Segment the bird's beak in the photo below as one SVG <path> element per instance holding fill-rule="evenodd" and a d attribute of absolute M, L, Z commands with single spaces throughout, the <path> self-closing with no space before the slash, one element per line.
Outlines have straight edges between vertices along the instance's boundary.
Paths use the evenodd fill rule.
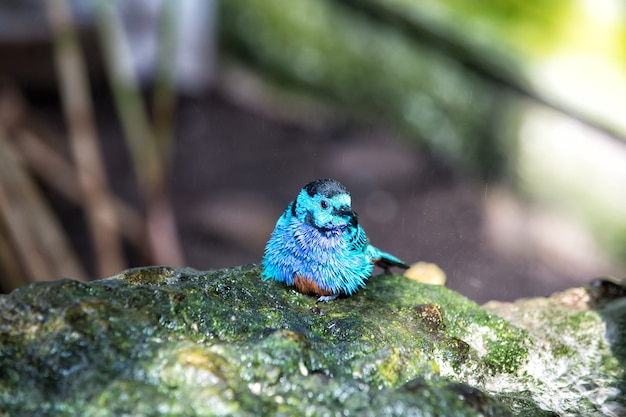
<path fill-rule="evenodd" d="M 349 218 L 353 218 L 355 216 L 355 212 L 348 206 L 342 206 L 338 209 L 334 209 L 332 214 L 336 215 L 345 216 Z"/>

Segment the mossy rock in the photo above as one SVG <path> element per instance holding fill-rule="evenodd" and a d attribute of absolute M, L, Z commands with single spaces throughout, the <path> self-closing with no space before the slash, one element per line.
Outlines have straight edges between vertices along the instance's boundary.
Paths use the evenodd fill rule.
<path fill-rule="evenodd" d="M 579 338 L 592 341 L 606 317 L 592 310 L 561 315 L 558 322 L 571 330 L 566 340 L 544 341 L 535 330 L 515 326 L 447 288 L 420 284 L 397 275 L 373 277 L 366 288 L 351 296 L 323 304 L 272 281 L 262 281 L 257 266 L 247 266 L 203 273 L 195 270 L 154 267 L 129 270 L 111 278 L 86 284 L 68 280 L 29 285 L 0 298 L 0 416 L 41 415 L 116 415 L 371 415 L 462 416 L 551 415 L 551 411 L 590 415 L 604 407 L 621 407 L 619 400 L 596 403 L 586 397 L 578 401 L 570 398 L 578 388 L 574 383 L 561 387 L 571 409 L 558 408 L 537 391 L 550 382 L 533 370 L 554 367 L 551 355 L 578 361 L 569 377 L 602 375 L 600 388 L 617 395 L 623 381 L 623 356 L 613 355 L 609 341 L 596 339 L 594 353 L 603 359 L 580 358 L 572 344 L 577 328 L 585 328 Z M 619 340 L 623 346 L 624 323 L 616 322 Z"/>

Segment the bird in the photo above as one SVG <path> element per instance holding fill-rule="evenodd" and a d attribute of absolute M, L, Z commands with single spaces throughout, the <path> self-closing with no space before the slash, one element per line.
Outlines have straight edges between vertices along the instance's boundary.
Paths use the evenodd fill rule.
<path fill-rule="evenodd" d="M 390 267 L 409 268 L 409 266 L 396 257 L 377 248 L 370 244 L 365 232 L 359 223 L 357 213 L 352 209 L 350 193 L 343 184 L 333 179 L 325 178 L 312 181 L 303 187 L 295 200 L 291 202 L 279 218 L 265 248 L 261 275 L 264 281 L 273 280 L 292 286 L 300 293 L 319 296 L 317 301 L 331 301 L 342 295 L 350 296 L 364 286 L 375 265 L 381 267 L 388 274 Z"/>

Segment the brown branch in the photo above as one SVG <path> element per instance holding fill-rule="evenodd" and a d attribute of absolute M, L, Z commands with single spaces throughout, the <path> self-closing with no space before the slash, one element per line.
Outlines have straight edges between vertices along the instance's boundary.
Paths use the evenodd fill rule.
<path fill-rule="evenodd" d="M 157 148 L 166 173 L 169 173 L 170 166 L 169 161 L 173 145 L 176 109 L 176 95 L 175 84 L 176 60 L 178 40 L 178 24 L 180 13 L 180 3 L 170 1 L 162 3 L 160 14 L 158 39 L 159 43 L 156 67 L 156 76 L 152 107 L 154 116 L 154 129 Z"/>
<path fill-rule="evenodd" d="M 69 276 L 76 279 L 85 279 L 85 274 L 60 225 L 24 168 L 17 153 L 11 145 L 0 127 L 0 212 L 18 253 L 21 263 L 32 280 L 39 281 L 55 279 L 65 276 Z"/>
<path fill-rule="evenodd" d="M 157 125 L 158 131 L 151 125 L 140 92 L 139 84 L 132 70 L 132 59 L 114 3 L 107 0 L 97 0 L 96 5 L 96 21 L 107 67 L 108 76 L 123 130 L 146 205 L 146 239 L 154 261 L 159 264 L 184 265 L 184 257 L 177 230 L 175 218 L 166 185 L 168 160 L 171 154 L 171 145 L 174 99 L 172 91 L 167 91 L 171 81 L 165 77 L 161 82 L 167 84 L 159 88 L 157 100 L 159 117 L 163 111 L 171 113 L 165 115 L 168 119 Z"/>
<path fill-rule="evenodd" d="M 3 291 L 7 293 L 18 287 L 28 284 L 30 281 L 24 272 L 18 260 L 18 255 L 15 250 L 8 237 L 9 231 L 0 224 L 0 275 L 2 278 L 0 281 L 0 291 Z M 0 217 L 3 212 L 2 205 L 0 203 Z M 0 195 L 0 200 L 2 200 L 2 196 Z M 0 189 L 0 194 L 3 192 Z"/>
<path fill-rule="evenodd" d="M 31 131 L 20 129 L 15 132 L 15 143 L 28 167 L 45 183 L 68 200 L 79 205 L 82 197 L 77 179 L 77 175 L 70 162 L 65 159 L 61 154 L 48 145 L 40 138 Z M 112 194 L 108 198 L 112 201 L 119 220 L 119 228 L 117 223 L 107 223 L 108 217 L 99 218 L 103 228 L 117 228 L 117 232 L 123 235 L 127 240 L 141 250 L 143 230 L 143 220 L 135 210 L 125 202 Z"/>
<path fill-rule="evenodd" d="M 83 196 L 83 204 L 94 245 L 98 276 L 107 276 L 119 272 L 125 265 L 122 253 L 121 242 L 117 233 L 118 227 L 107 227 L 102 224 L 117 224 L 115 211 L 109 196 L 104 167 L 99 150 L 89 94 L 85 65 L 80 52 L 71 9 L 67 0 L 46 0 L 48 17 L 53 31 L 55 43 L 54 53 L 57 67 L 62 99 L 70 132 L 70 141 L 80 186 Z M 106 219 L 104 223 L 100 219 Z"/>

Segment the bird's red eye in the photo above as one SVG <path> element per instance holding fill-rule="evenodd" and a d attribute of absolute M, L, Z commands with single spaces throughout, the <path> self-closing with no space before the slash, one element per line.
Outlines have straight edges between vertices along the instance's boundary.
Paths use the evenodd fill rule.
<path fill-rule="evenodd" d="M 328 209 L 329 205 L 327 201 L 326 200 L 322 200 L 320 203 L 321 208 L 325 210 Z"/>

